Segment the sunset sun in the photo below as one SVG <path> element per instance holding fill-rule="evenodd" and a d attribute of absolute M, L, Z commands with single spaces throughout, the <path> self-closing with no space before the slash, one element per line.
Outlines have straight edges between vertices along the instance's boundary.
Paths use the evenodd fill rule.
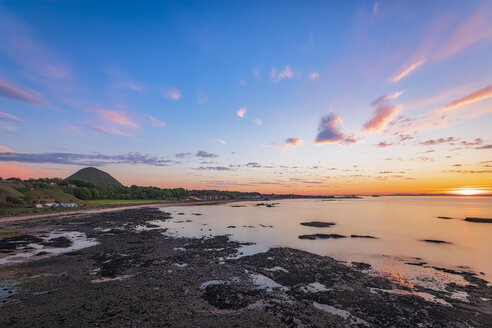
<path fill-rule="evenodd" d="M 458 188 L 454 190 L 450 191 L 450 193 L 458 195 L 471 196 L 476 195 L 480 195 L 489 193 L 489 191 L 484 189 L 468 187 L 463 187 L 465 188 Z"/>

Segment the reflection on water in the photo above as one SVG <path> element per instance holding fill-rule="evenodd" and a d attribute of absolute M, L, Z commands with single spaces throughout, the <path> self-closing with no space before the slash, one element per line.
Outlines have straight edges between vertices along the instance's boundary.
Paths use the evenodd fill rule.
<path fill-rule="evenodd" d="M 412 264 L 425 262 L 432 266 L 444 267 L 462 271 L 484 272 L 487 280 L 492 281 L 492 224 L 464 222 L 464 217 L 492 217 L 492 197 L 398 197 L 389 197 L 335 200 L 331 201 L 317 200 L 282 200 L 274 207 L 256 207 L 254 202 L 243 202 L 244 207 L 237 207 L 237 203 L 224 205 L 196 207 L 169 207 L 162 210 L 172 213 L 175 219 L 161 223 L 173 234 L 190 237 L 198 237 L 225 234 L 230 234 L 232 239 L 244 242 L 253 242 L 257 244 L 253 247 L 249 246 L 246 252 L 266 251 L 269 247 L 282 246 L 296 248 L 322 255 L 329 255 L 341 260 L 369 262 L 378 270 L 394 273 L 404 272 L 406 276 L 427 270 L 435 270 Z M 299 235 L 320 234 L 341 234 L 348 238 L 307 240 L 299 239 Z M 323 221 L 337 223 L 333 226 L 321 228 L 306 226 L 299 224 L 308 221 Z M 446 241 L 451 244 L 427 243 L 425 239 Z M 350 238 L 351 235 L 373 236 L 378 239 L 358 238 Z M 178 212 L 185 213 L 176 220 Z M 438 216 L 452 218 L 439 220 Z M 196 216 L 197 211 L 204 215 Z"/>

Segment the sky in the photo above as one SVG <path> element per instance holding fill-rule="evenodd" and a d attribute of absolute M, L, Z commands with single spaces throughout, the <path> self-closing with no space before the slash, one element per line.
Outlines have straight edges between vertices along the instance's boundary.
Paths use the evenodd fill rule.
<path fill-rule="evenodd" d="M 0 177 L 66 177 L 83 167 L 94 166 L 108 172 L 124 184 L 150 185 L 165 188 L 210 189 L 252 191 L 265 193 L 332 194 L 440 193 L 473 190 L 492 193 L 492 1 L 168 1 L 0 1 Z"/>

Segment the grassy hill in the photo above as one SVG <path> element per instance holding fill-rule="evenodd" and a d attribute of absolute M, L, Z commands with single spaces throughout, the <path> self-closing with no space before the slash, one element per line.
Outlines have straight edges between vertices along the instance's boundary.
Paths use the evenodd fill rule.
<path fill-rule="evenodd" d="M 30 200 L 35 201 L 39 199 L 54 199 L 59 202 L 70 203 L 77 203 L 81 201 L 74 196 L 70 194 L 66 193 L 61 190 L 53 189 L 37 189 L 32 191 L 28 191 L 24 193 L 26 200 Z"/>
<path fill-rule="evenodd" d="M 76 179 L 97 184 L 107 184 L 111 185 L 122 186 L 122 184 L 117 180 L 109 174 L 103 171 L 93 167 L 88 167 L 78 171 L 72 175 L 65 179 L 67 180 Z"/>

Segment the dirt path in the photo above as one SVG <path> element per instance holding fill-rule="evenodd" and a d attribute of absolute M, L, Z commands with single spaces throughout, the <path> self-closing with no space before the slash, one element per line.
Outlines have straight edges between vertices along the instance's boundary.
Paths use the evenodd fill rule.
<path fill-rule="evenodd" d="M 36 220 L 49 218 L 50 219 L 54 218 L 61 219 L 69 217 L 72 217 L 89 214 L 103 213 L 133 209 L 150 208 L 158 208 L 176 206 L 196 206 L 213 205 L 224 204 L 233 202 L 237 202 L 237 200 L 227 200 L 223 201 L 215 201 L 193 202 L 184 202 L 162 203 L 158 203 L 134 205 L 119 206 L 104 208 L 84 210 L 77 210 L 54 213 L 33 215 L 17 216 L 6 217 L 0 218 L 0 226 L 5 226 L 15 222 Z"/>

